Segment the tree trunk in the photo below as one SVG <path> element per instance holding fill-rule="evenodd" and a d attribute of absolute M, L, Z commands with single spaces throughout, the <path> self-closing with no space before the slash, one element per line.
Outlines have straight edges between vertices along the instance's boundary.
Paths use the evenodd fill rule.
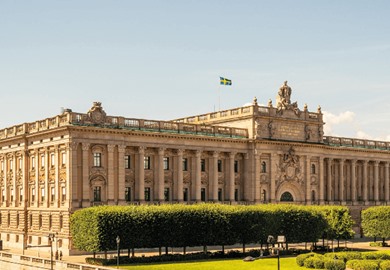
<path fill-rule="evenodd" d="M 132 248 L 132 256 L 134 259 L 135 255 L 135 250 L 136 249 Z"/>
<path fill-rule="evenodd" d="M 243 253 L 244 255 L 246 250 L 245 243 L 243 243 L 243 244 Z"/>
<path fill-rule="evenodd" d="M 205 245 L 204 244 L 203 249 L 205 254 L 207 254 L 207 246 Z"/>
<path fill-rule="evenodd" d="M 168 252 L 168 247 L 165 247 L 165 254 L 168 255 L 169 251 Z"/>
<path fill-rule="evenodd" d="M 183 250 L 183 255 L 186 255 L 186 247 L 184 245 Z"/>
<path fill-rule="evenodd" d="M 222 254 L 225 254 L 225 247 L 226 246 L 222 245 Z"/>
<path fill-rule="evenodd" d="M 159 256 L 163 255 L 162 254 L 162 249 L 163 248 L 159 247 Z"/>
<path fill-rule="evenodd" d="M 107 259 L 107 251 L 105 249 L 104 254 L 104 258 Z"/>

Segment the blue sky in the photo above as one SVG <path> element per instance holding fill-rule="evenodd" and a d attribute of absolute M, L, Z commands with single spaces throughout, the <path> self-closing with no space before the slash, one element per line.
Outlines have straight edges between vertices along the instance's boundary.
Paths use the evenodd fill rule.
<path fill-rule="evenodd" d="M 306 102 L 310 110 L 315 111 L 320 104 L 327 120 L 325 135 L 368 138 L 390 141 L 390 34 L 390 1 L 369 0 L 279 1 L 180 0 L 150 1 L 88 0 L 66 1 L 15 1 L 1 0 L 0 8 L 0 128 L 53 116 L 59 114 L 61 106 L 79 112 L 87 112 L 93 101 L 101 101 L 107 114 L 146 119 L 166 120 L 242 106 L 257 97 L 259 102 L 265 105 L 270 98 L 274 100 L 280 85 L 287 79 L 293 90 L 292 100 L 297 101 L 301 110 Z M 233 80 L 233 86 L 219 87 L 219 75 Z"/>

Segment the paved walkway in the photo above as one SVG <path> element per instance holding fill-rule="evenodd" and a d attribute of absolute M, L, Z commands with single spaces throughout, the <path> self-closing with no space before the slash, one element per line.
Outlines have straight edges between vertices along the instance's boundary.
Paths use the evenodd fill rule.
<path fill-rule="evenodd" d="M 346 247 L 352 250 L 390 250 L 390 247 L 370 247 L 369 243 L 373 241 L 373 239 L 361 238 L 357 238 L 346 241 L 340 241 L 340 247 Z M 23 254 L 27 255 L 40 257 L 45 258 L 50 258 L 50 249 L 48 248 L 47 252 L 30 249 L 25 250 L 24 253 L 20 250 L 16 249 L 4 249 L 4 251 L 8 251 L 12 253 L 19 254 Z M 92 257 L 92 253 L 88 255 L 81 255 L 63 256 L 62 260 L 73 263 L 80 263 L 85 264 L 85 257 Z M 158 249 L 141 249 L 136 251 L 136 256 L 147 256 L 158 255 Z M 237 250 L 242 251 L 242 245 L 236 245 L 234 246 L 226 246 L 224 251 L 233 250 Z M 304 249 L 306 244 L 289 244 L 289 248 L 295 248 Z M 173 249 L 169 248 L 169 253 L 182 253 L 183 249 L 181 248 L 175 248 Z M 198 252 L 204 249 L 201 247 L 194 248 L 187 248 L 187 252 Z M 208 251 L 221 251 L 221 246 L 216 246 L 214 247 L 208 247 Z M 246 250 L 254 249 L 258 249 L 260 245 L 247 245 Z M 116 256 L 116 252 L 111 252 L 113 253 L 108 253 L 108 257 L 112 257 Z M 325 245 L 332 247 L 331 241 L 325 241 Z M 127 256 L 127 250 L 122 250 L 122 256 Z M 337 241 L 333 241 L 333 247 L 337 248 Z M 103 252 L 96 255 L 102 257 L 104 256 Z M 163 248 L 161 253 L 165 254 L 165 248 Z M 317 243 L 322 246 L 322 241 Z M 309 243 L 306 247 L 309 248 Z M 381 241 L 379 238 L 377 241 Z"/>

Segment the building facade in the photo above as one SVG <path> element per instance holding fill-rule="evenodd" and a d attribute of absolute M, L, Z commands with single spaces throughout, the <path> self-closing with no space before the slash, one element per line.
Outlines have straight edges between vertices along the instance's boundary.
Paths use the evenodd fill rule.
<path fill-rule="evenodd" d="M 291 102 L 291 89 L 286 82 L 280 87 L 274 107 L 270 99 L 267 106 L 259 106 L 255 97 L 252 105 L 228 110 L 167 121 L 146 120 L 107 115 L 99 102 L 95 102 L 87 113 L 77 113 L 67 109 L 60 115 L 31 123 L 22 124 L 0 130 L 0 227 L 1 239 L 5 247 L 22 249 L 48 244 L 48 233 L 54 233 L 56 248 L 66 254 L 74 252 L 69 229 L 69 220 L 71 213 L 78 209 L 99 205 L 111 205 L 209 202 L 239 204 L 280 203 L 348 205 L 355 219 L 359 219 L 360 211 L 368 206 L 390 204 L 389 183 L 390 142 L 384 142 L 347 138 L 323 136 L 323 117 L 320 106 L 315 112 L 310 112 L 305 104 L 302 111 L 296 102 Z"/>

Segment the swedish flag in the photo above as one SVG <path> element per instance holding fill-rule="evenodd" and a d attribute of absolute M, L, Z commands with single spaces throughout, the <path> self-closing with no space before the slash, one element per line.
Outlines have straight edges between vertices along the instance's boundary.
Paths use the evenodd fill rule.
<path fill-rule="evenodd" d="M 232 85 L 232 81 L 228 79 L 221 77 L 220 78 L 220 84 L 223 85 Z"/>

